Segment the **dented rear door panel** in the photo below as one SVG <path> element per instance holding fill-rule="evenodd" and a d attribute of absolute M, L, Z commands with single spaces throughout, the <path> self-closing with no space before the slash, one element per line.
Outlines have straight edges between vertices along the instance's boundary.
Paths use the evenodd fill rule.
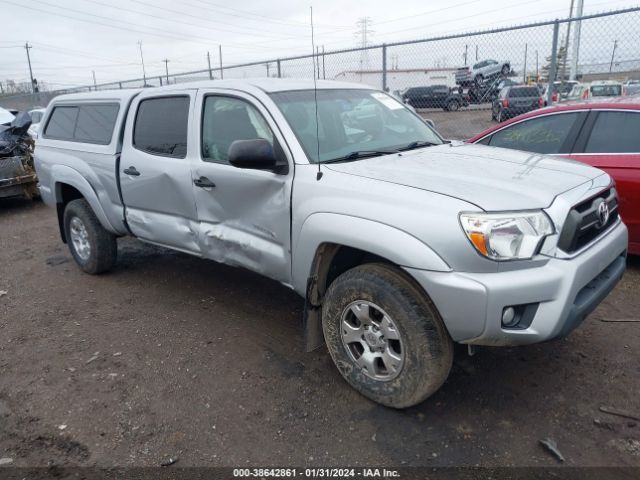
<path fill-rule="evenodd" d="M 193 108 L 195 100 L 195 90 L 173 91 L 169 93 L 155 93 L 151 90 L 143 93 L 133 101 L 127 121 L 120 163 L 119 175 L 126 219 L 131 232 L 140 239 L 199 255 L 200 249 L 197 237 L 197 215 L 192 186 L 190 156 L 195 154 L 194 147 L 187 142 L 187 151 L 185 159 L 150 153 L 135 147 L 133 143 L 133 135 L 137 111 L 140 103 L 147 99 L 174 96 L 188 96 L 190 108 L 188 132 L 193 129 Z M 133 172 L 138 174 L 130 175 L 125 172 Z"/>

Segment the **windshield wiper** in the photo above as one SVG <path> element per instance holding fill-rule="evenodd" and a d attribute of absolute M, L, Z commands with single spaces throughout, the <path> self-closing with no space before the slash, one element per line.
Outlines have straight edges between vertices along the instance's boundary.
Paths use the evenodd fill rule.
<path fill-rule="evenodd" d="M 320 162 L 324 164 L 329 163 L 335 163 L 352 161 L 360 159 L 396 153 L 400 150 L 389 149 L 391 150 L 366 150 L 354 151 L 344 156 Z"/>
<path fill-rule="evenodd" d="M 440 145 L 438 144 L 433 142 L 427 141 L 415 141 L 410 143 L 405 146 L 398 149 L 400 151 L 406 151 L 418 148 Z"/>

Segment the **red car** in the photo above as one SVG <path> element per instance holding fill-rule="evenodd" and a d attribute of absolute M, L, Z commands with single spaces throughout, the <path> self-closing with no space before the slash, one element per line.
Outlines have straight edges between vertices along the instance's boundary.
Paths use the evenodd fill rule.
<path fill-rule="evenodd" d="M 614 98 L 610 100 L 562 104 L 533 111 L 519 116 L 488 129 L 468 140 L 467 142 L 566 157 L 592 165 L 606 171 L 615 180 L 620 199 L 620 213 L 629 230 L 629 253 L 640 255 L 640 96 Z"/>

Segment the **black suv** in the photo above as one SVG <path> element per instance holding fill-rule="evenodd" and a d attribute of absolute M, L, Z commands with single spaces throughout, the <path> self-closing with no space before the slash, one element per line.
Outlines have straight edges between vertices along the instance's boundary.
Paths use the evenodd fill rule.
<path fill-rule="evenodd" d="M 468 98 L 458 93 L 452 93 L 450 88 L 445 85 L 433 85 L 435 86 L 416 87 L 412 87 L 406 90 L 402 94 L 402 98 L 403 102 L 415 108 L 440 108 L 450 111 L 455 111 L 462 107 L 469 106 Z"/>
<path fill-rule="evenodd" d="M 492 104 L 492 118 L 500 122 L 524 113 L 534 110 L 543 106 L 544 102 L 537 86 L 514 86 L 512 87 L 506 87 L 501 90 Z"/>

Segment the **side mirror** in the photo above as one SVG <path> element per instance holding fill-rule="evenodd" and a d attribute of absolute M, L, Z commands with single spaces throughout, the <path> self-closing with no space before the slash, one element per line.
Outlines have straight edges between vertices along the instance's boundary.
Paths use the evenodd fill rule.
<path fill-rule="evenodd" d="M 430 127 L 435 128 L 435 124 L 433 120 L 431 119 L 425 118 L 424 120 Z"/>
<path fill-rule="evenodd" d="M 230 164 L 238 168 L 264 170 L 275 170 L 278 168 L 276 156 L 273 147 L 267 140 L 260 138 L 261 139 L 241 140 L 235 140 L 230 146 L 228 152 L 228 160 Z"/>

